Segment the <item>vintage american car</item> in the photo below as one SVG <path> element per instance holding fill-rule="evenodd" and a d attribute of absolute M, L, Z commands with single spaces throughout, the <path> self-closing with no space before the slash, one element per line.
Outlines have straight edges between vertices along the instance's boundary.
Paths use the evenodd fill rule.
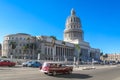
<path fill-rule="evenodd" d="M 44 62 L 42 66 L 41 68 L 40 66 L 40 71 L 44 73 L 50 75 L 51 73 L 54 77 L 56 74 L 67 74 L 65 73 L 69 74 L 72 73 L 73 69 L 73 67 L 71 66 L 66 66 L 65 64 L 57 62 Z"/>
<path fill-rule="evenodd" d="M 16 65 L 16 63 L 8 60 L 1 60 L 0 62 L 0 66 L 7 66 L 11 67 Z"/>
<path fill-rule="evenodd" d="M 39 67 L 43 65 L 39 62 L 37 61 L 28 61 L 21 64 L 23 65 L 21 66 L 26 67 Z"/>

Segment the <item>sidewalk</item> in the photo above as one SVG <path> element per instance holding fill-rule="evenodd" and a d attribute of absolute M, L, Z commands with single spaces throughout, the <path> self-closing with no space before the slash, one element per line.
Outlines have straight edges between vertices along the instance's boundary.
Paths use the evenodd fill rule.
<path fill-rule="evenodd" d="M 94 65 L 94 66 L 91 65 L 87 66 L 89 65 L 85 66 L 74 67 L 73 70 L 88 70 L 95 69 L 99 69 L 108 68 L 117 67 L 117 65 L 98 65 L 100 66 L 96 65 L 98 66 Z"/>

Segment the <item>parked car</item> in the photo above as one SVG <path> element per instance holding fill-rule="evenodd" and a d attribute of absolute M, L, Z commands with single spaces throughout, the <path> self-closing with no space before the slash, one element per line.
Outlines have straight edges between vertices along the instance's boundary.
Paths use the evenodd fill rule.
<path fill-rule="evenodd" d="M 73 69 L 73 67 L 71 66 L 66 66 L 65 64 L 57 62 L 44 62 L 42 66 L 43 67 L 40 67 L 41 72 L 45 73 L 46 74 L 51 74 L 55 76 L 57 74 L 61 74 L 62 73 L 63 74 L 68 73 L 68 74 L 72 73 Z"/>
<path fill-rule="evenodd" d="M 26 61 L 28 62 L 23 62 L 22 65 L 23 67 L 27 67 L 29 63 L 33 62 L 31 61 Z"/>
<path fill-rule="evenodd" d="M 16 65 L 16 63 L 8 60 L 1 60 L 0 62 L 0 66 L 7 66 L 11 67 Z"/>
<path fill-rule="evenodd" d="M 25 62 L 21 65 L 24 67 L 39 67 L 43 65 L 39 62 L 37 61 L 28 61 L 26 62 Z"/>
<path fill-rule="evenodd" d="M 28 63 L 28 67 L 39 67 L 43 65 L 39 62 L 37 61 L 36 61 L 31 61 L 31 63 Z"/>

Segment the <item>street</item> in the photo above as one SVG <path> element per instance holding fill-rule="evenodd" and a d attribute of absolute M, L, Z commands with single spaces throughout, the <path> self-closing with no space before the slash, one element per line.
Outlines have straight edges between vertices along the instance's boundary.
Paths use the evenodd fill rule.
<path fill-rule="evenodd" d="M 39 68 L 33 68 L 17 67 L 0 67 L 0 80 L 120 80 L 120 67 L 106 68 L 99 69 L 85 70 L 77 70 L 73 71 L 73 73 L 69 75 L 68 74 L 62 75 L 50 76 L 46 75 L 39 71 Z"/>

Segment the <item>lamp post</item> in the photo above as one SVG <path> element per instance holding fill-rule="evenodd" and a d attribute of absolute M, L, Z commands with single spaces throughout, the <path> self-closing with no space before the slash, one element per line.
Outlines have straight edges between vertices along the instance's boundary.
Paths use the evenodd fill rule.
<path fill-rule="evenodd" d="M 40 60 L 40 56 L 41 57 L 39 52 L 38 55 L 38 60 Z"/>
<path fill-rule="evenodd" d="M 73 64 L 75 67 L 76 63 L 75 65 L 76 59 L 75 55 L 74 57 L 74 61 Z"/>
<path fill-rule="evenodd" d="M 10 58 L 13 59 L 13 55 L 11 53 Z"/>
<path fill-rule="evenodd" d="M 92 58 L 92 67 L 94 67 L 94 58 Z"/>
<path fill-rule="evenodd" d="M 78 54 L 77 61 L 77 65 L 79 68 L 79 61 L 80 57 L 81 49 L 79 44 L 75 44 L 75 49 L 76 47 Z"/>

